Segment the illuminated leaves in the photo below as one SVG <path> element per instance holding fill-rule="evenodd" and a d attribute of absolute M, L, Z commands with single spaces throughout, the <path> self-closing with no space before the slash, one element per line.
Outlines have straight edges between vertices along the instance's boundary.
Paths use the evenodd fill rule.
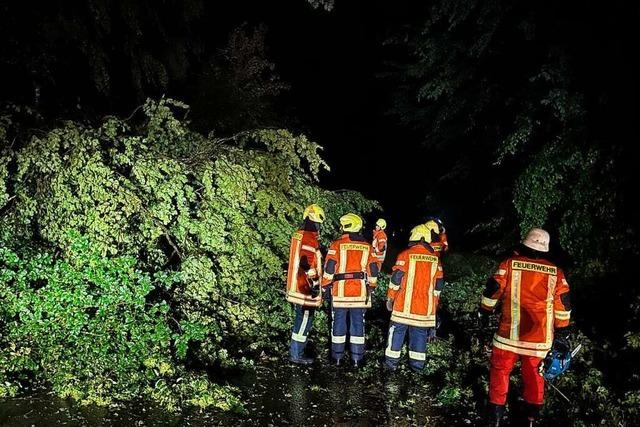
<path fill-rule="evenodd" d="M 100 404 L 143 395 L 173 410 L 183 405 L 210 406 L 236 410 L 238 405 L 229 388 L 213 383 L 197 372 L 187 372 L 183 364 L 188 358 L 204 366 L 230 367 L 245 363 L 248 355 L 281 348 L 290 325 L 290 308 L 279 291 L 284 287 L 282 264 L 287 262 L 290 236 L 301 221 L 303 208 L 312 202 L 325 206 L 328 216 L 323 236 L 325 242 L 336 236 L 338 217 L 349 210 L 364 214 L 378 205 L 353 192 L 333 193 L 317 187 L 317 174 L 328 167 L 319 155 L 320 147 L 303 136 L 276 129 L 245 132 L 226 138 L 206 137 L 190 129 L 176 114 L 189 108 L 180 102 L 165 99 L 143 105 L 144 123 L 138 126 L 109 116 L 98 128 L 70 122 L 26 140 L 15 152 L 5 152 L 0 163 L 0 186 L 13 201 L 0 220 L 4 267 L 0 269 L 0 313 L 3 319 L 16 319 L 6 336 L 0 336 L 3 347 L 11 342 L 23 351 L 19 356 L 0 352 L 0 376 L 37 372 L 40 379 L 51 382 L 57 394 Z M 8 386 L 4 394 L 16 391 Z"/>

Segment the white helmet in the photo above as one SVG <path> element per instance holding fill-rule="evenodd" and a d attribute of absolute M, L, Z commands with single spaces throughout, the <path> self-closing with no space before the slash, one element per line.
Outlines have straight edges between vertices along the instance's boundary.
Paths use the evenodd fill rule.
<path fill-rule="evenodd" d="M 529 231 L 524 239 L 523 238 L 522 244 L 527 247 L 534 250 L 541 252 L 549 252 L 549 247 L 550 237 L 548 232 L 542 229 L 538 228 L 534 228 Z"/>

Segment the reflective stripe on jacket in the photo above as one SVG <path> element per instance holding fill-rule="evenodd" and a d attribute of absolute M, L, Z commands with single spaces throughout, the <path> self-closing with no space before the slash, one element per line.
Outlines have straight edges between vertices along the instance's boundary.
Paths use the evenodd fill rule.
<path fill-rule="evenodd" d="M 500 322 L 498 330 L 494 337 L 493 346 L 527 356 L 545 357 L 553 342 L 554 328 L 566 327 L 569 323 L 570 313 L 569 286 L 561 269 L 547 260 L 530 258 L 516 254 L 502 262 L 493 277 L 488 283 L 483 294 L 481 305 L 484 310 L 493 311 L 498 301 L 502 302 Z"/>
<path fill-rule="evenodd" d="M 287 285 L 286 300 L 292 303 L 307 307 L 319 307 L 322 302 L 321 294 L 314 298 L 311 295 L 311 291 L 309 280 L 319 280 L 322 275 L 322 257 L 319 248 L 318 237 L 318 233 L 313 231 L 299 230 L 293 234 L 291 241 L 287 279 Z"/>
<path fill-rule="evenodd" d="M 409 247 L 398 255 L 392 274 L 387 296 L 393 300 L 393 307 L 391 321 L 403 324 L 422 327 L 436 327 L 436 315 L 440 293 L 444 285 L 443 272 L 438 256 L 429 244 L 412 242 Z"/>
<path fill-rule="evenodd" d="M 323 288 L 332 284 L 332 304 L 334 308 L 371 308 L 371 299 L 367 286 L 374 288 L 377 282 L 378 268 L 372 246 L 361 235 L 353 233 L 346 233 L 331 244 L 327 254 L 322 282 Z"/>

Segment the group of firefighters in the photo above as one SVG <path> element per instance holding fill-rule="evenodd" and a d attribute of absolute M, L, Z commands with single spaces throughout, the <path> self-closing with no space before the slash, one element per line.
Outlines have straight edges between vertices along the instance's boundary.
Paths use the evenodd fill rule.
<path fill-rule="evenodd" d="M 510 374 L 516 362 L 520 360 L 527 420 L 532 423 L 537 419 L 544 397 L 543 360 L 552 348 L 568 349 L 567 334 L 571 310 L 568 284 L 562 270 L 544 257 L 549 250 L 549 233 L 535 227 L 526 236 L 513 254 L 501 262 L 493 276 L 487 281 L 478 310 L 479 322 L 485 329 L 489 328 L 489 315 L 499 306 L 501 314 L 498 328 L 494 336 L 490 362 L 489 387 L 489 414 L 492 425 L 501 425 L 506 403 Z M 387 251 L 386 220 L 377 220 L 371 244 L 362 233 L 363 221 L 357 214 L 348 213 L 340 218 L 342 235 L 329 245 L 324 262 L 319 243 L 319 232 L 326 215 L 320 206 L 313 204 L 304 209 L 302 226 L 292 235 L 287 280 L 286 298 L 295 307 L 295 318 L 290 345 L 290 362 L 307 366 L 314 361 L 304 353 L 315 310 L 322 306 L 323 299 L 329 301 L 331 316 L 331 359 L 335 365 L 343 365 L 347 340 L 353 367 L 362 366 L 365 350 L 365 311 L 372 306 L 371 298 Z M 425 366 L 427 344 L 435 334 L 438 303 L 445 282 L 441 257 L 448 249 L 446 231 L 440 219 L 430 217 L 425 223 L 415 226 L 411 231 L 407 247 L 400 251 L 393 266 L 385 304 L 391 314 L 387 339 L 384 367 L 393 372 L 400 362 L 402 348 L 407 337 L 409 365 L 412 370 L 419 371 Z"/>

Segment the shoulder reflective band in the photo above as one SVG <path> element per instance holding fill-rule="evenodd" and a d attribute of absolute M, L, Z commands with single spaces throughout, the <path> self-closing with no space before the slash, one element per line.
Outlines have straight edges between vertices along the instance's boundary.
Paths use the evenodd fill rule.
<path fill-rule="evenodd" d="M 555 311 L 554 313 L 554 317 L 559 320 L 569 320 L 570 318 L 570 311 Z"/>

